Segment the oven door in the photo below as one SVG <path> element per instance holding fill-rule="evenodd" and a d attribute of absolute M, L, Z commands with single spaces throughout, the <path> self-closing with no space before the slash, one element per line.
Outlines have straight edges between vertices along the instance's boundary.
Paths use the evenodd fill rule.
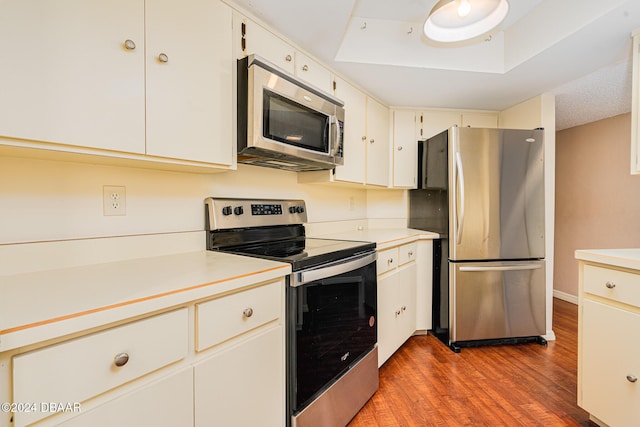
<path fill-rule="evenodd" d="M 377 336 L 376 314 L 377 306 L 376 275 L 376 252 L 323 267 L 294 273 L 292 282 L 288 289 L 288 316 L 289 335 L 288 340 L 290 395 L 291 414 L 295 414 L 303 409 L 376 346 Z"/>

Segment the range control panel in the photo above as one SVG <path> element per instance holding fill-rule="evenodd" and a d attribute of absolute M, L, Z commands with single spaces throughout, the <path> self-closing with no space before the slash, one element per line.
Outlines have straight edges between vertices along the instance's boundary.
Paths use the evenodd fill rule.
<path fill-rule="evenodd" d="M 205 199 L 205 210 L 206 230 L 213 230 L 280 225 L 303 224 L 307 222 L 306 206 L 304 200 L 263 200 L 224 198 L 216 198 L 210 197 Z"/>

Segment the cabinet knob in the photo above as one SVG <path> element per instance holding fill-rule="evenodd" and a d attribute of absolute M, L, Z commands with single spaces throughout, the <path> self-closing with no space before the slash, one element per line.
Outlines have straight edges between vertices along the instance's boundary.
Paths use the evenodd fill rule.
<path fill-rule="evenodd" d="M 395 310 L 395 315 L 396 317 L 400 315 L 401 313 L 400 309 L 399 311 L 398 309 L 396 312 Z"/>
<path fill-rule="evenodd" d="M 393 258 L 389 258 L 387 261 L 387 262 L 389 265 L 393 263 Z"/>
<path fill-rule="evenodd" d="M 409 251 L 408 254 L 409 257 L 412 257 L 414 255 L 413 251 Z"/>
<path fill-rule="evenodd" d="M 611 289 L 615 288 L 616 284 L 611 281 L 607 281 L 605 285 L 607 288 Z"/>
<path fill-rule="evenodd" d="M 115 366 L 120 367 L 126 365 L 129 359 L 129 355 L 126 353 L 118 353 L 114 358 L 114 362 Z"/>
<path fill-rule="evenodd" d="M 124 47 L 128 50 L 134 50 L 136 47 L 135 42 L 129 39 L 126 39 L 124 43 Z"/>
<path fill-rule="evenodd" d="M 287 63 L 288 62 L 291 62 L 292 60 L 292 56 L 290 55 L 286 55 L 285 59 Z"/>
<path fill-rule="evenodd" d="M 364 143 L 365 142 L 367 138 L 366 135 L 364 137 L 363 135 L 361 139 Z"/>
<path fill-rule="evenodd" d="M 626 378 L 629 382 L 634 383 L 637 381 L 637 377 L 634 375 L 630 374 L 626 376 Z"/>
<path fill-rule="evenodd" d="M 375 143 L 375 139 L 370 139 L 370 141 L 368 141 L 372 144 Z"/>
<path fill-rule="evenodd" d="M 305 64 L 302 68 L 303 71 L 308 71 L 309 69 L 308 65 Z"/>
<path fill-rule="evenodd" d="M 403 312 L 406 311 L 407 307 L 403 305 L 401 308 Z"/>
<path fill-rule="evenodd" d="M 401 147 L 400 145 L 397 149 L 397 151 L 402 151 L 403 149 L 402 145 Z"/>
<path fill-rule="evenodd" d="M 168 61 L 168 56 L 164 53 L 160 53 L 158 56 L 158 60 L 163 63 L 167 63 Z"/>
<path fill-rule="evenodd" d="M 250 307 L 248 308 L 246 308 L 243 312 L 243 316 L 247 318 L 248 318 L 252 317 L 253 313 L 254 313 L 252 308 Z"/>

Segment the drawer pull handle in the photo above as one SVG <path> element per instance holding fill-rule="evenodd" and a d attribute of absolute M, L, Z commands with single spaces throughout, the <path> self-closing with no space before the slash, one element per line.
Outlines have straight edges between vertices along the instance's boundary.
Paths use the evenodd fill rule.
<path fill-rule="evenodd" d="M 114 358 L 114 362 L 115 366 L 120 367 L 126 365 L 129 360 L 129 355 L 126 353 L 119 353 L 121 354 L 117 354 Z"/>
<path fill-rule="evenodd" d="M 409 251 L 408 254 L 411 258 L 414 254 L 413 251 Z"/>
<path fill-rule="evenodd" d="M 248 308 L 246 308 L 243 312 L 243 316 L 247 318 L 248 318 L 252 317 L 253 313 L 254 313 L 252 308 L 250 307 Z"/>
<path fill-rule="evenodd" d="M 615 288 L 616 284 L 610 281 L 607 281 L 605 285 L 607 288 L 611 289 Z"/>
<path fill-rule="evenodd" d="M 626 378 L 629 382 L 634 383 L 637 381 L 637 377 L 634 375 L 629 374 L 629 375 L 626 376 Z"/>

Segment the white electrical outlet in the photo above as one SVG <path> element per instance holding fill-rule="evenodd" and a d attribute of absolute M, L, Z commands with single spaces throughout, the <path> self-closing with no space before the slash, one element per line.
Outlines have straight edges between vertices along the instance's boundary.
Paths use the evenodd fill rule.
<path fill-rule="evenodd" d="M 121 216 L 126 215 L 126 191 L 125 186 L 105 186 L 103 188 L 103 212 L 104 216 Z"/>

